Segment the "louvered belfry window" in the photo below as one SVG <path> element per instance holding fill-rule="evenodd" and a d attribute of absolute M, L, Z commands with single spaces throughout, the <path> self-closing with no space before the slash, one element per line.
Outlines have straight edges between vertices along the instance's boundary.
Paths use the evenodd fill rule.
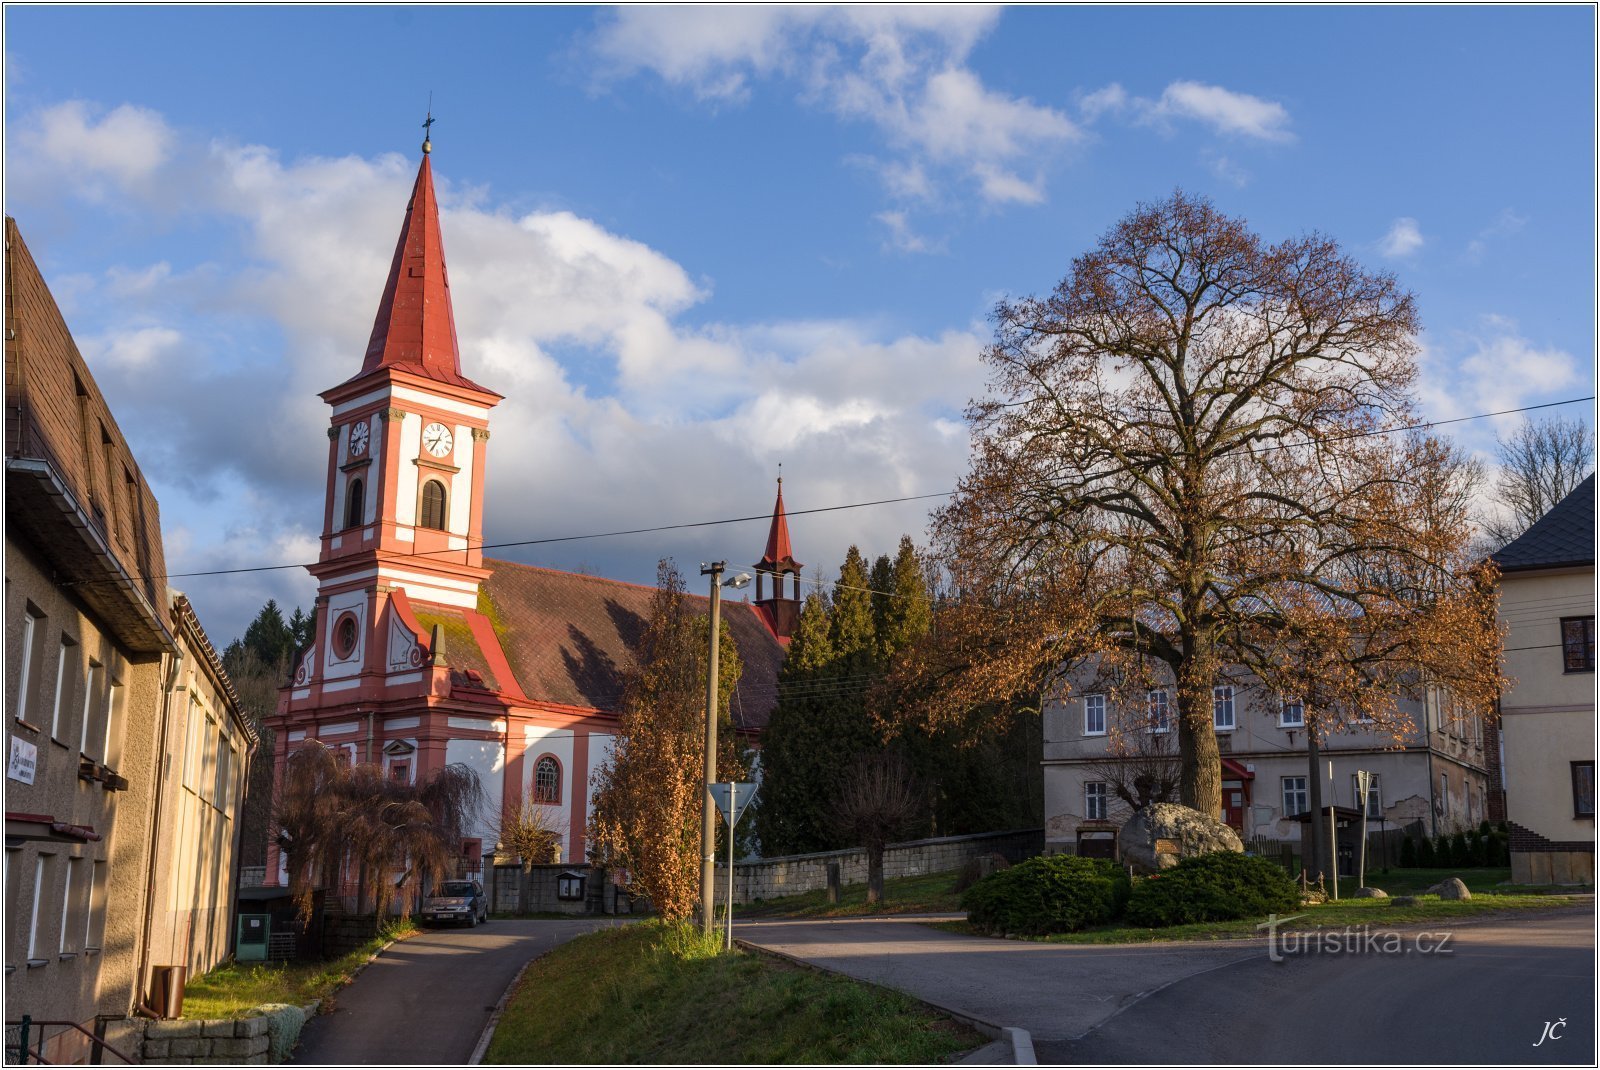
<path fill-rule="evenodd" d="M 423 486 L 421 500 L 421 527 L 444 531 L 446 527 L 446 494 L 443 484 L 437 480 L 428 480 Z"/>

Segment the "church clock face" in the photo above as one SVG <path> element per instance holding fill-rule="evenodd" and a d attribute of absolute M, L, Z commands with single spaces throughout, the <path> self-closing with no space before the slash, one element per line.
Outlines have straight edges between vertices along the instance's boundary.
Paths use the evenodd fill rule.
<path fill-rule="evenodd" d="M 363 420 L 356 423 L 352 428 L 350 434 L 350 452 L 352 456 L 360 457 L 365 455 L 370 437 L 370 429 L 367 421 Z"/>
<path fill-rule="evenodd" d="M 427 451 L 435 457 L 441 458 L 447 456 L 451 451 L 453 444 L 453 438 L 449 430 L 442 424 L 435 422 L 427 425 L 422 431 L 422 442 Z"/>

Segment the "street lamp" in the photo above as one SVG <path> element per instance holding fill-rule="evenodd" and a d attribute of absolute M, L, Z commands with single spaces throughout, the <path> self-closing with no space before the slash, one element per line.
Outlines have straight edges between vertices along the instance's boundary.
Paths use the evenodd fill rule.
<path fill-rule="evenodd" d="M 740 573 L 727 579 L 721 578 L 727 562 L 719 561 L 701 565 L 701 575 L 710 577 L 710 626 L 704 770 L 701 895 L 702 920 L 705 933 L 711 935 L 714 928 L 714 907 L 716 807 L 708 788 L 716 782 L 717 708 L 720 624 L 720 591 L 723 586 L 736 589 L 746 587 L 752 579 L 748 573 Z"/>

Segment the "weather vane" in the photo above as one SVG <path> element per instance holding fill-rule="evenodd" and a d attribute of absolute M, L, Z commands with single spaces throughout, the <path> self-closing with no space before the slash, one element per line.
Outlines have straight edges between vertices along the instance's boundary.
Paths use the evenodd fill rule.
<path fill-rule="evenodd" d="M 782 480 L 782 462 L 778 462 L 778 482 L 781 486 Z"/>
<path fill-rule="evenodd" d="M 431 91 L 430 91 L 427 115 L 425 121 L 422 125 L 425 131 L 425 137 L 421 147 L 425 155 L 431 153 L 431 127 L 436 120 L 431 114 Z"/>

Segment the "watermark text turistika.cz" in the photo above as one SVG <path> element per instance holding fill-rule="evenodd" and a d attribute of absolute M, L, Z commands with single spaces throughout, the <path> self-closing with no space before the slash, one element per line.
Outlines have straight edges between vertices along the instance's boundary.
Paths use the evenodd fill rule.
<path fill-rule="evenodd" d="M 1375 929 L 1369 925 L 1293 930 L 1282 930 L 1282 926 L 1308 915 L 1279 916 L 1271 913 L 1266 921 L 1257 925 L 1257 930 L 1267 932 L 1269 960 L 1282 963 L 1288 956 L 1313 955 L 1351 955 L 1368 954 L 1391 955 L 1420 954 L 1445 955 L 1453 954 L 1451 943 L 1454 934 L 1424 932 L 1411 934 Z"/>

